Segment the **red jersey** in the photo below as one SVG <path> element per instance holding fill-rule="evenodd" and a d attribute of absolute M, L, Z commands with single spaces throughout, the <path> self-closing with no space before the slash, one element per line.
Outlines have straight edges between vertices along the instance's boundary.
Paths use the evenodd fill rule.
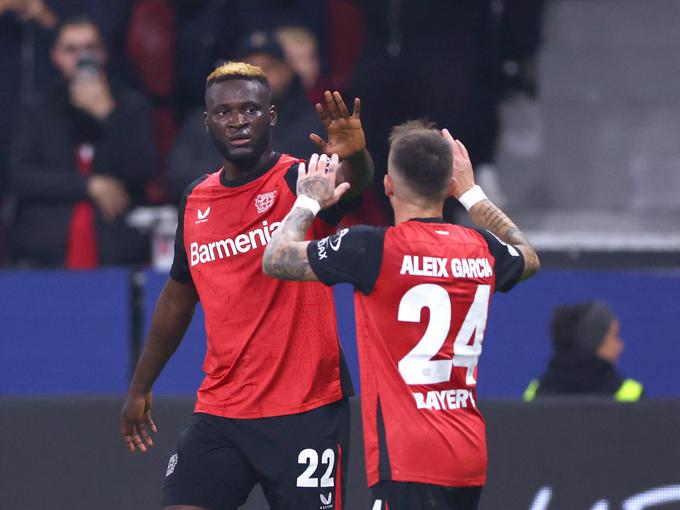
<path fill-rule="evenodd" d="M 424 483 L 456 487 L 485 484 L 487 458 L 484 422 L 476 403 L 477 364 L 481 351 L 491 294 L 496 290 L 508 291 L 520 278 L 524 266 L 523 256 L 514 247 L 503 244 L 490 233 L 448 224 L 439 219 L 409 221 L 392 228 L 353 227 L 308 246 L 308 256 L 311 267 L 322 282 L 332 284 L 343 281 L 355 284 L 355 307 L 362 391 L 362 410 L 368 486 L 387 480 Z"/>
<path fill-rule="evenodd" d="M 195 411 L 231 418 L 258 418 L 299 413 L 339 400 L 353 392 L 338 338 L 332 290 L 319 283 L 285 282 L 265 276 L 261 269 L 261 258 L 272 233 L 291 209 L 296 197 L 294 192 L 299 160 L 286 155 L 275 155 L 269 167 L 258 175 L 250 175 L 239 181 L 226 181 L 221 171 L 202 177 L 189 186 L 181 205 L 171 277 L 179 281 L 194 281 L 205 315 L 207 349 L 203 367 L 205 378 L 198 391 Z M 334 231 L 332 224 L 342 216 L 335 210 L 325 217 L 317 219 L 310 230 L 310 235 L 322 236 Z"/>

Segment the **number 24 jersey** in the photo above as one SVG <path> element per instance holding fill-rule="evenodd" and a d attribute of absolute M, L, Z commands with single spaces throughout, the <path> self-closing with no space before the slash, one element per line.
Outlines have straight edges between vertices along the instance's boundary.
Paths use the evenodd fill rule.
<path fill-rule="evenodd" d="M 308 260 L 317 277 L 327 285 L 348 282 L 355 286 L 355 307 L 362 390 L 362 408 L 367 474 L 369 486 L 385 480 L 415 482 L 451 486 L 472 486 L 485 484 L 487 458 L 484 422 L 476 403 L 477 364 L 481 351 L 491 295 L 495 290 L 508 291 L 518 282 L 524 267 L 523 257 L 517 249 L 500 241 L 489 232 L 448 224 L 439 219 L 409 220 L 388 229 L 362 226 L 346 229 L 333 236 L 308 244 Z"/>

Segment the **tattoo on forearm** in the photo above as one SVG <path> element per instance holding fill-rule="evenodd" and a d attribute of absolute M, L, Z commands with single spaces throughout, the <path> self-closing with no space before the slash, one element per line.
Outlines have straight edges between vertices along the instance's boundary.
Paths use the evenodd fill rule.
<path fill-rule="evenodd" d="M 286 246 L 279 251 L 272 261 L 272 268 L 276 277 L 285 280 L 308 280 L 312 279 L 313 273 L 307 259 L 306 252 L 306 248 L 301 248 L 297 246 Z"/>
<path fill-rule="evenodd" d="M 471 211 L 471 216 L 476 225 L 492 232 L 505 242 L 516 244 L 528 244 L 528 241 L 519 229 L 506 214 L 488 200 L 485 200 Z"/>
<path fill-rule="evenodd" d="M 314 218 L 311 211 L 299 207 L 292 209 L 278 229 L 273 234 L 264 255 L 263 264 L 268 274 L 284 280 L 310 280 L 314 274 L 308 263 L 306 249 L 306 243 L 302 242 Z"/>
<path fill-rule="evenodd" d="M 478 227 L 488 230 L 494 234 L 503 241 L 509 244 L 516 246 L 521 249 L 525 257 L 525 277 L 532 275 L 538 270 L 539 262 L 537 254 L 526 237 L 508 216 L 494 204 L 488 200 L 484 200 L 471 208 L 470 213 L 471 218 Z"/>

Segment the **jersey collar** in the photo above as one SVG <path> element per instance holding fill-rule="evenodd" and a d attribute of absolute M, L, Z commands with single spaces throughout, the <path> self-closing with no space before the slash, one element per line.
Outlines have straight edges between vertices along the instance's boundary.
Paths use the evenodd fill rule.
<path fill-rule="evenodd" d="M 413 221 L 425 223 L 449 223 L 445 221 L 440 217 L 429 217 L 427 218 L 412 218 L 407 221 Z"/>
<path fill-rule="evenodd" d="M 224 167 L 220 172 L 220 183 L 226 187 L 237 187 L 246 184 L 255 180 L 268 172 L 276 165 L 282 155 L 277 152 L 272 152 L 271 158 L 263 168 L 257 172 L 248 174 L 233 180 L 227 180 L 225 176 Z"/>

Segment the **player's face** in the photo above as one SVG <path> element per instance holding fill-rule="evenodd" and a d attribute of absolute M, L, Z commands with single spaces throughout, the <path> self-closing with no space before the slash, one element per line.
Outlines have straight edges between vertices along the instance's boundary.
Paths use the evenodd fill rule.
<path fill-rule="evenodd" d="M 610 326 L 598 350 L 598 355 L 602 358 L 614 364 L 617 362 L 620 355 L 623 350 L 624 346 L 623 342 L 619 335 L 620 326 L 618 320 L 614 320 Z"/>
<path fill-rule="evenodd" d="M 272 103 L 267 87 L 257 81 L 236 79 L 219 82 L 209 87 L 206 92 L 206 102 L 205 123 L 216 147 L 225 160 L 239 165 L 254 164 L 271 144 L 271 129 L 276 123 L 276 110 Z"/>

